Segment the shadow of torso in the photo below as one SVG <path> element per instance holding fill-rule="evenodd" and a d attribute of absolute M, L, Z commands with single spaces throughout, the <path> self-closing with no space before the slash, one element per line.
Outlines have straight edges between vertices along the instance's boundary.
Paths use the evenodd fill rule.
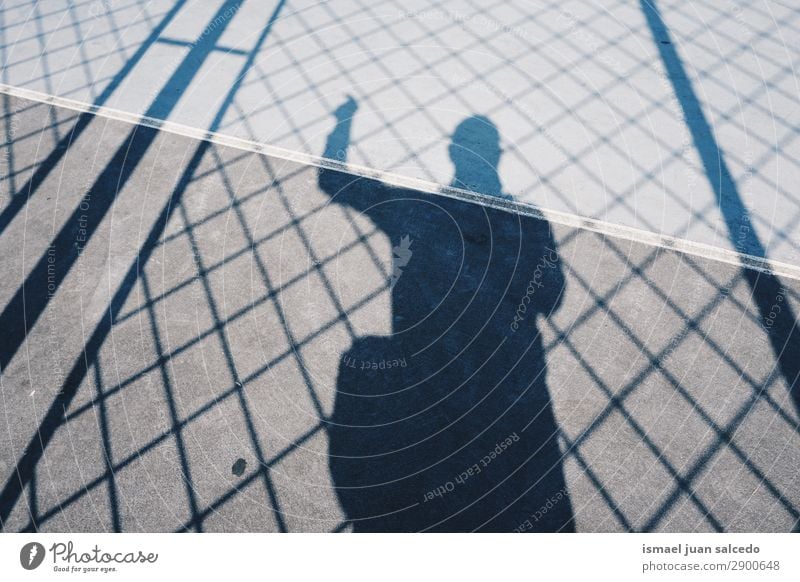
<path fill-rule="evenodd" d="M 334 410 L 329 428 L 331 473 L 342 506 L 355 531 L 572 531 L 572 512 L 565 486 L 555 421 L 546 384 L 545 355 L 536 323 L 537 314 L 547 315 L 557 308 L 565 283 L 549 223 L 425 193 L 406 190 L 328 170 L 320 170 L 320 185 L 334 201 L 365 213 L 395 246 L 395 266 L 391 280 L 392 335 L 357 339 L 340 364 Z"/>

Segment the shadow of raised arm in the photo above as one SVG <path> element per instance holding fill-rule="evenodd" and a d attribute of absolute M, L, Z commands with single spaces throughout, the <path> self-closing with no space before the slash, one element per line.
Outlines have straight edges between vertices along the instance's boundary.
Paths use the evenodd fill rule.
<path fill-rule="evenodd" d="M 333 131 L 329 134 L 323 155 L 325 158 L 341 162 L 345 162 L 347 158 L 347 153 L 350 143 L 350 136 L 353 117 L 358 108 L 358 104 L 353 97 L 348 95 L 346 101 L 336 109 L 333 113 L 336 119 L 336 125 Z"/>
<path fill-rule="evenodd" d="M 335 126 L 328 136 L 323 156 L 327 160 L 342 163 L 347 161 L 353 117 L 358 108 L 358 104 L 353 97 L 348 95 L 347 99 L 333 112 L 336 122 Z M 318 184 L 320 189 L 338 202 L 351 202 L 342 199 L 347 187 L 352 181 L 354 177 L 344 175 L 338 171 L 322 167 L 318 172 Z"/>

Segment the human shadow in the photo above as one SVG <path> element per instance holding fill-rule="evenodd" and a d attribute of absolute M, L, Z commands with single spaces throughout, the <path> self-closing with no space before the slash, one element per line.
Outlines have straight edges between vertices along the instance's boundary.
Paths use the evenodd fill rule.
<path fill-rule="evenodd" d="M 391 289 L 391 335 L 358 338 L 339 363 L 336 400 L 329 428 L 329 465 L 339 501 L 355 531 L 573 531 L 572 509 L 564 479 L 557 427 L 546 384 L 546 362 L 536 316 L 547 316 L 558 308 L 565 284 L 557 249 L 547 222 L 366 179 L 328 169 L 319 170 L 319 185 L 335 202 L 365 214 L 394 244 L 393 268 L 386 285 Z M 470 189 L 486 187 L 495 195 L 502 196 L 497 169 L 500 154 L 498 130 L 486 117 L 470 117 L 454 133 L 449 153 L 455 165 L 454 185 Z M 350 98 L 335 111 L 336 125 L 328 138 L 325 157 L 346 160 L 356 102 Z"/>

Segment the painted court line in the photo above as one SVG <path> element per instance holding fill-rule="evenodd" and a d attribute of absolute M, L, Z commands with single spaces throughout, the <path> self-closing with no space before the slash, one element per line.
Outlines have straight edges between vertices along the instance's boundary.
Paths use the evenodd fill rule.
<path fill-rule="evenodd" d="M 602 235 L 644 244 L 793 279 L 800 280 L 800 266 L 763 258 L 688 240 L 669 236 L 568 213 L 544 209 L 531 204 L 501 199 L 423 180 L 357 165 L 344 163 L 325 158 L 240 138 L 105 107 L 100 107 L 27 89 L 0 84 L 0 93 L 82 113 L 87 113 L 107 119 L 154 128 L 165 132 L 296 163 L 339 171 L 361 177 L 378 180 L 391 185 L 448 197 L 521 215 L 544 219 L 553 223 L 594 232 Z"/>

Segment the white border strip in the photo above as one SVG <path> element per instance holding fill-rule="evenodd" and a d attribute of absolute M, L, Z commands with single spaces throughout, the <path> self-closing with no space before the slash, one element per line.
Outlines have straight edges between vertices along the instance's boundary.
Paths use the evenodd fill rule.
<path fill-rule="evenodd" d="M 154 128 L 165 132 L 306 165 L 335 170 L 361 177 L 378 180 L 396 186 L 444 196 L 522 215 L 543 219 L 553 223 L 594 232 L 603 235 L 696 256 L 779 276 L 800 280 L 800 267 L 785 263 L 725 249 L 705 244 L 568 213 L 540 208 L 531 204 L 501 199 L 423 180 L 357 165 L 338 162 L 330 159 L 294 151 L 245 139 L 204 130 L 181 124 L 105 107 L 100 107 L 27 89 L 0 84 L 0 93 L 37 102 L 126 123 Z"/>

